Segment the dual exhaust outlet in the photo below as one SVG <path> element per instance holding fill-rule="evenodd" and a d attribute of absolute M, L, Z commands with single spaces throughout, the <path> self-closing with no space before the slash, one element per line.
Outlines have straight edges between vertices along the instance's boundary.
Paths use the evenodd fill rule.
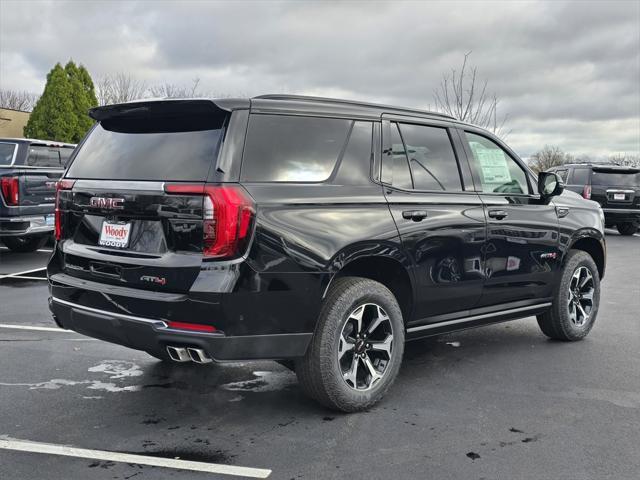
<path fill-rule="evenodd" d="M 205 364 L 212 363 L 213 359 L 202 349 L 193 347 L 185 347 L 167 346 L 166 349 L 169 356 L 173 361 L 182 363 L 191 361 L 200 364 Z"/>

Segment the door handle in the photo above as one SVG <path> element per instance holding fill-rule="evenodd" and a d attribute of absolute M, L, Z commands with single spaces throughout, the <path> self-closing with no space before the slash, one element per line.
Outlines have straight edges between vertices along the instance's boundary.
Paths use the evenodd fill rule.
<path fill-rule="evenodd" d="M 402 212 L 402 217 L 405 219 L 410 219 L 416 222 L 420 221 L 427 217 L 427 213 L 426 211 L 418 210 L 408 210 Z"/>
<path fill-rule="evenodd" d="M 492 218 L 500 220 L 505 218 L 508 217 L 508 213 L 506 211 L 502 210 L 489 210 L 488 215 L 491 219 Z"/>

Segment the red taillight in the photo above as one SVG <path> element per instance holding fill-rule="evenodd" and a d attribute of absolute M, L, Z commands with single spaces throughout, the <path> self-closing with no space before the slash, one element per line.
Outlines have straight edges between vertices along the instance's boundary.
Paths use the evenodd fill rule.
<path fill-rule="evenodd" d="M 218 330 L 214 326 L 198 324 L 181 322 L 168 321 L 167 324 L 168 327 L 173 329 L 186 330 L 205 332 L 214 332 Z"/>
<path fill-rule="evenodd" d="M 251 225 L 255 210 L 253 202 L 251 198 L 242 187 L 235 185 L 167 184 L 164 191 L 171 194 L 181 194 L 204 195 L 203 204 L 203 256 L 211 258 L 222 258 L 235 256 L 241 252 L 249 238 Z"/>
<path fill-rule="evenodd" d="M 6 204 L 9 206 L 17 206 L 19 203 L 19 181 L 18 177 L 2 177 L 0 181 L 0 188 Z"/>
<path fill-rule="evenodd" d="M 591 194 L 592 188 L 591 190 L 591 185 L 585 185 L 582 193 L 583 198 L 587 199 L 591 199 Z"/>
<path fill-rule="evenodd" d="M 62 236 L 62 211 L 60 210 L 59 199 L 59 192 L 62 190 L 70 190 L 74 187 L 75 180 L 70 180 L 64 179 L 56 182 L 56 189 L 55 212 L 55 225 L 54 229 L 55 233 L 55 240 L 61 240 Z"/>

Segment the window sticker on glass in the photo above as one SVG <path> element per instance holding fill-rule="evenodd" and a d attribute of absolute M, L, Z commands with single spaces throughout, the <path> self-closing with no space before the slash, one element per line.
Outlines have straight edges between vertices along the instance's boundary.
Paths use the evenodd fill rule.
<path fill-rule="evenodd" d="M 472 150 L 474 155 L 478 161 L 483 177 L 482 182 L 488 184 L 502 184 L 511 182 L 511 177 L 506 157 L 502 150 L 489 148 L 477 142 L 470 141 L 469 145 Z"/>

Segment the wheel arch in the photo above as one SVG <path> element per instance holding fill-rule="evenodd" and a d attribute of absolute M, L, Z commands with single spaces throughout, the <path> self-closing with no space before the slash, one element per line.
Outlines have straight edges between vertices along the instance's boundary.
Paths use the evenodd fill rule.
<path fill-rule="evenodd" d="M 568 249 L 580 250 L 589 254 L 593 259 L 597 266 L 599 275 L 601 279 L 604 277 L 606 264 L 606 249 L 603 236 L 598 237 L 585 233 L 574 238 L 570 244 Z"/>
<path fill-rule="evenodd" d="M 381 255 L 360 255 L 339 266 L 334 271 L 324 291 L 323 299 L 335 279 L 347 276 L 353 276 L 367 278 L 381 283 L 393 293 L 397 300 L 401 310 L 405 324 L 410 320 L 413 312 L 414 296 L 412 278 L 403 258 Z"/>

